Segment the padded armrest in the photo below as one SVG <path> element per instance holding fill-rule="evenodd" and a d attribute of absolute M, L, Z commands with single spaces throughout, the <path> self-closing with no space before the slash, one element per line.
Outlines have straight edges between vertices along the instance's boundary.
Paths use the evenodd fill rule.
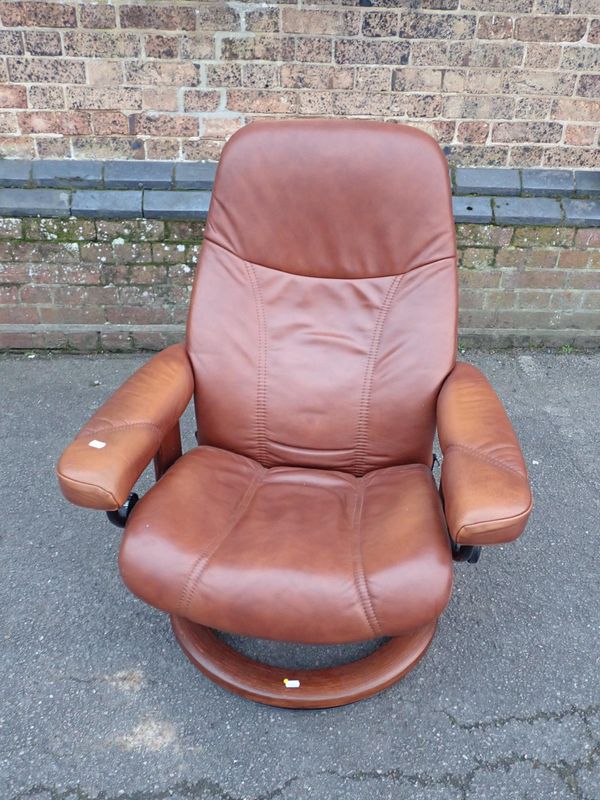
<path fill-rule="evenodd" d="M 164 437 L 176 424 L 188 404 L 193 392 L 193 373 L 183 344 L 176 344 L 155 355 L 118 389 L 93 416 L 63 453 L 56 469 L 61 489 L 65 497 L 74 504 L 89 508 L 104 510 L 116 510 L 125 502 L 133 486 L 149 462 L 157 452 Z"/>
<path fill-rule="evenodd" d="M 516 538 L 522 533 L 532 507 L 532 499 L 525 465 L 518 441 L 503 406 L 486 378 L 473 366 L 459 362 L 445 380 L 439 395 L 437 407 L 438 432 L 443 458 L 441 483 L 446 517 L 450 533 L 454 541 L 460 544 L 477 545 L 507 542 Z"/>

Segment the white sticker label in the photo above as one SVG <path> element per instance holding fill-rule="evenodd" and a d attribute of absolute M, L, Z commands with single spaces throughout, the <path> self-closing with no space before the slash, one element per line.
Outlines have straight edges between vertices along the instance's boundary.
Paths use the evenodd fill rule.
<path fill-rule="evenodd" d="M 286 688 L 299 688 L 300 686 L 300 681 L 296 679 L 290 679 L 284 678 L 283 682 Z"/>
<path fill-rule="evenodd" d="M 107 443 L 102 441 L 96 440 L 95 439 L 89 442 L 89 446 L 94 448 L 97 449 L 101 449 L 105 447 Z"/>

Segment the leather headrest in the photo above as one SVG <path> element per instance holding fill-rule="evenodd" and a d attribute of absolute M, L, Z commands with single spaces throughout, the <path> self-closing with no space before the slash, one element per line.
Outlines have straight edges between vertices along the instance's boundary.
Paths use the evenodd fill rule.
<path fill-rule="evenodd" d="M 367 278 L 403 273 L 430 262 L 455 256 L 455 241 L 447 163 L 437 143 L 423 132 L 405 125 L 357 120 L 289 120 L 251 123 L 233 135 L 224 149 L 218 170 L 206 230 L 206 238 L 248 261 L 291 273 L 332 278 Z"/>

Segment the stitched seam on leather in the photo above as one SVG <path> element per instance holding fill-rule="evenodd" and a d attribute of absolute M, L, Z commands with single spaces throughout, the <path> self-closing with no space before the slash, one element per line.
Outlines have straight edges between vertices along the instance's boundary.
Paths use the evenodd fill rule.
<path fill-rule="evenodd" d="M 252 286 L 258 322 L 258 346 L 259 350 L 258 361 L 257 391 L 256 406 L 256 425 L 257 453 L 256 460 L 263 464 L 267 464 L 266 431 L 266 412 L 268 345 L 268 340 L 266 326 L 266 314 L 263 296 L 254 265 L 246 261 L 246 269 Z"/>
<path fill-rule="evenodd" d="M 367 436 L 367 430 L 374 372 L 379 350 L 383 328 L 403 275 L 397 275 L 390 284 L 378 313 L 372 335 L 363 381 L 359 410 L 358 414 L 354 462 L 352 472 L 357 475 L 364 472 L 366 466 Z"/>
<path fill-rule="evenodd" d="M 223 534 L 217 538 L 213 545 L 202 552 L 196 560 L 183 586 L 177 602 L 178 613 L 185 616 L 201 577 L 211 559 L 234 530 L 251 502 L 259 486 L 265 479 L 267 472 L 262 470 L 255 473 L 248 485 L 240 502 L 233 514 L 230 523 Z"/>
<path fill-rule="evenodd" d="M 155 430 L 162 439 L 163 434 L 162 429 L 154 423 L 150 422 L 139 422 L 135 423 L 131 423 L 113 426 L 107 426 L 103 428 L 95 429 L 85 428 L 78 434 L 77 438 L 109 432 L 124 430 L 131 428 L 140 427 L 150 428 Z"/>
<path fill-rule="evenodd" d="M 456 541 L 459 545 L 461 542 L 461 534 L 467 529 L 481 525 L 492 525 L 496 526 L 493 530 L 488 533 L 493 534 L 506 523 L 513 524 L 517 522 L 530 514 L 533 507 L 533 502 L 531 499 L 527 508 L 523 511 L 517 514 L 507 517 L 488 520 L 472 523 L 467 523 L 461 526 L 456 535 Z M 477 535 L 484 536 L 488 535 L 485 531 Z"/>
<path fill-rule="evenodd" d="M 252 262 L 220 243 L 212 239 L 205 234 L 203 238 L 215 246 L 229 253 L 240 260 L 254 265 L 264 269 L 268 269 L 287 274 L 311 279 L 312 278 L 322 280 L 375 280 L 385 278 L 399 277 L 398 273 L 370 276 L 343 278 L 333 277 L 318 275 L 313 276 L 302 273 L 295 273 L 286 271 L 274 266 Z M 399 274 L 401 276 L 420 268 L 425 267 L 444 261 L 457 258 L 456 251 L 451 254 L 418 264 Z"/>
<path fill-rule="evenodd" d="M 446 453 L 452 449 L 458 449 L 473 455 L 493 465 L 510 472 L 522 478 L 526 478 L 526 474 L 516 468 L 506 464 L 491 456 L 471 446 L 460 444 L 451 444 L 446 449 Z"/>
<path fill-rule="evenodd" d="M 352 522 L 352 526 L 355 537 L 355 545 L 353 549 L 353 568 L 354 582 L 364 615 L 370 629 L 375 637 L 382 635 L 381 627 L 377 618 L 365 575 L 361 544 L 362 516 L 364 501 L 364 484 L 357 492 Z"/>
<path fill-rule="evenodd" d="M 111 492 L 97 484 L 83 481 L 65 475 L 64 473 L 57 469 L 56 472 L 57 476 L 64 481 L 72 485 L 79 487 L 90 487 L 98 490 L 102 492 L 110 498 L 118 508 L 120 504 Z"/>

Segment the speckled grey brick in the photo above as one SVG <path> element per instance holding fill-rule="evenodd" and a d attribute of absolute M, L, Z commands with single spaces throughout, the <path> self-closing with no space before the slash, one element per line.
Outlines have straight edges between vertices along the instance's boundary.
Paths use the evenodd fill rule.
<path fill-rule="evenodd" d="M 72 206 L 72 215 L 77 216 L 95 218 L 109 218 L 124 219 L 142 217 L 142 191 L 80 190 L 73 193 Z"/>
<path fill-rule="evenodd" d="M 572 195 L 575 188 L 573 170 L 568 170 L 522 169 L 522 184 L 524 194 L 536 196 L 559 196 Z"/>
<path fill-rule="evenodd" d="M 461 195 L 468 194 L 499 195 L 520 195 L 521 185 L 519 171 L 514 169 L 486 168 L 457 168 L 455 172 L 455 193 Z"/>
<path fill-rule="evenodd" d="M 32 167 L 32 180 L 35 185 L 43 187 L 67 188 L 86 187 L 94 187 L 100 184 L 102 176 L 102 170 L 101 163 L 96 161 L 56 160 L 52 159 L 34 161 Z"/>
<path fill-rule="evenodd" d="M 497 224 L 532 224 L 536 225 L 553 224 L 559 224 L 562 220 L 561 207 L 559 201 L 554 199 L 533 197 L 529 198 L 509 197 L 505 198 L 494 198 L 493 203 L 495 220 Z"/>
<path fill-rule="evenodd" d="M 211 190 L 213 186 L 217 167 L 217 162 L 210 162 L 184 162 L 175 164 L 175 185 L 177 189 Z"/>
<path fill-rule="evenodd" d="M 211 196 L 211 192 L 193 191 L 178 192 L 174 191 L 145 191 L 144 196 L 144 216 L 148 218 L 167 219 L 205 219 L 207 214 Z"/>
<path fill-rule="evenodd" d="M 56 217 L 69 217 L 70 205 L 70 192 L 51 189 L 33 189 L 5 188 L 0 190 L 0 216 L 33 216 Z"/>
<path fill-rule="evenodd" d="M 2 159 L 0 162 L 0 186 L 9 187 L 23 187 L 29 184 L 31 177 L 31 161 L 27 160 Z"/>
<path fill-rule="evenodd" d="M 104 164 L 104 186 L 108 189 L 133 189 L 156 188 L 168 189 L 173 186 L 174 162 L 144 161 L 111 161 Z"/>
<path fill-rule="evenodd" d="M 600 171 L 576 171 L 575 174 L 576 190 L 576 194 L 581 195 L 596 196 L 600 195 Z"/>
<path fill-rule="evenodd" d="M 592 227 L 600 227 L 600 200 L 568 199 L 563 201 L 566 222 L 570 225 Z"/>
<path fill-rule="evenodd" d="M 492 221 L 492 213 L 491 198 L 487 197 L 453 197 L 452 204 L 455 221 L 458 223 L 488 223 Z"/>

